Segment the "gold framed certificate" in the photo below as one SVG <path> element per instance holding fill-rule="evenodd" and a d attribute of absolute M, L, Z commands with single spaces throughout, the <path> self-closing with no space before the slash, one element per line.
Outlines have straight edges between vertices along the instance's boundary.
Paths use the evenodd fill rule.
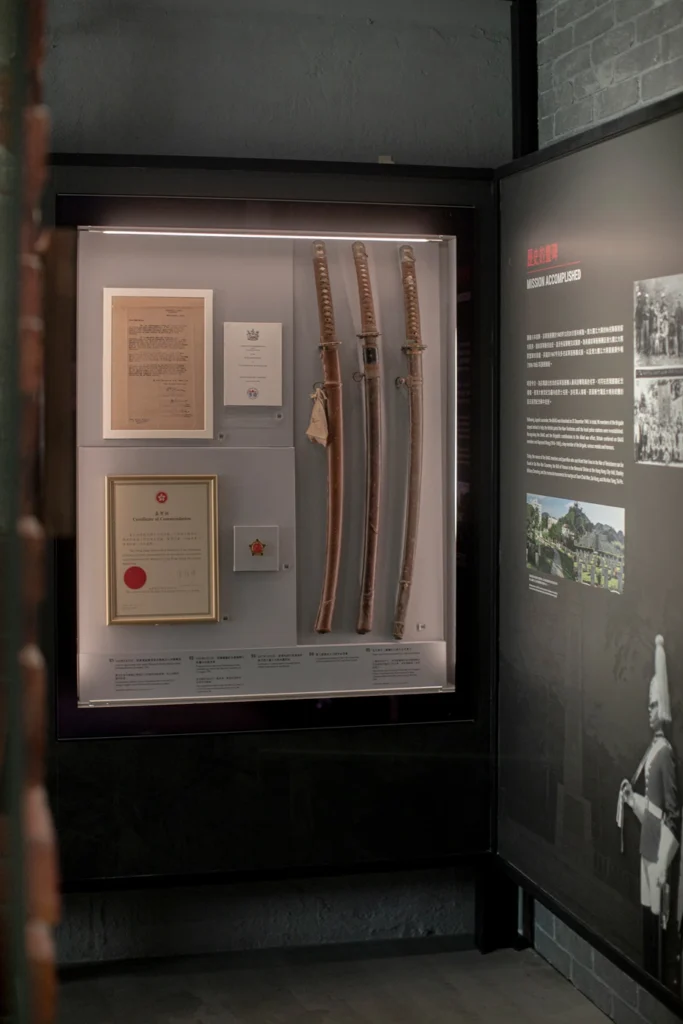
<path fill-rule="evenodd" d="M 107 624 L 213 623 L 219 619 L 218 600 L 217 480 L 215 475 L 154 476 L 110 476 L 106 478 L 106 548 Z"/>
<path fill-rule="evenodd" d="M 103 299 L 103 438 L 213 438 L 213 319 L 211 290 L 141 289 L 105 288 Z"/>

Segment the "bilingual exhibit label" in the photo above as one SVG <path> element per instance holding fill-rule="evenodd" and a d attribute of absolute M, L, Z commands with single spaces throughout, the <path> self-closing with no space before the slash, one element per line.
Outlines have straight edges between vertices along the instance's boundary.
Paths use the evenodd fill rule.
<path fill-rule="evenodd" d="M 526 403 L 526 561 L 529 591 L 556 599 L 562 596 L 562 579 L 601 589 L 612 595 L 622 595 L 626 584 L 626 515 L 623 501 L 626 427 L 625 404 L 627 374 L 624 362 L 627 324 L 605 319 L 601 323 L 589 320 L 582 266 L 586 261 L 581 245 L 574 239 L 570 245 L 561 241 L 526 249 L 526 293 L 525 312 L 524 347 L 518 353 L 526 368 L 525 394 L 518 397 Z M 537 290 L 561 284 L 577 284 L 576 290 L 544 298 Z M 556 586 L 542 585 L 545 577 L 551 577 Z"/>
<path fill-rule="evenodd" d="M 527 253 L 527 270 L 528 276 L 526 284 L 527 290 L 582 281 L 582 272 L 580 266 L 580 260 L 573 259 L 568 262 L 562 262 L 564 255 L 563 248 L 558 241 L 535 248 L 528 248 Z"/>
<path fill-rule="evenodd" d="M 79 701 L 82 706 L 141 703 L 192 702 L 208 700 L 252 699 L 256 697 L 302 697 L 380 692 L 390 693 L 436 691 L 447 688 L 446 643 L 441 640 L 399 646 L 388 644 L 360 644 L 321 647 L 309 646 L 252 650 L 163 651 L 115 656 L 95 653 L 81 653 L 79 657 Z"/>

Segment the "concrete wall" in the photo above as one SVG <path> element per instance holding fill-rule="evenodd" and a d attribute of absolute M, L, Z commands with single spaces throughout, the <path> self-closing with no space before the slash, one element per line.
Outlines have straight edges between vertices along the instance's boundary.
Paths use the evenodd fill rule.
<path fill-rule="evenodd" d="M 539 132 L 541 147 L 683 90 L 683 0 L 538 0 Z"/>
<path fill-rule="evenodd" d="M 54 117 L 53 149 L 58 152 L 211 156 L 377 162 L 379 155 L 390 155 L 398 163 L 443 165 L 496 166 L 511 157 L 511 80 L 509 3 L 502 0 L 241 0 L 50 0 L 46 96 Z"/>
<path fill-rule="evenodd" d="M 621 971 L 538 902 L 535 909 L 535 949 L 616 1024 L 677 1024 L 679 1019 L 632 979 Z"/>
<path fill-rule="evenodd" d="M 57 934 L 59 964 L 68 965 L 150 957 L 204 954 L 274 948 L 286 948 L 435 937 L 460 937 L 464 946 L 473 945 L 474 923 L 474 891 L 469 873 L 439 870 L 419 872 L 185 888 L 66 895 L 62 923 Z"/>

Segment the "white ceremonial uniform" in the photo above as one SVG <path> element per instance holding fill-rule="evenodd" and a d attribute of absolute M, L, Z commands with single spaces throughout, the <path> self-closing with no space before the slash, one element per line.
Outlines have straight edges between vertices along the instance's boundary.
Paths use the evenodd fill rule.
<path fill-rule="evenodd" d="M 659 883 L 661 868 L 659 860 L 660 837 L 664 825 L 677 835 L 677 820 L 680 812 L 677 803 L 674 759 L 671 745 L 664 735 L 660 734 L 655 737 L 644 762 L 645 794 L 645 805 L 641 833 L 641 905 L 650 909 L 654 915 L 660 915 L 662 890 Z"/>

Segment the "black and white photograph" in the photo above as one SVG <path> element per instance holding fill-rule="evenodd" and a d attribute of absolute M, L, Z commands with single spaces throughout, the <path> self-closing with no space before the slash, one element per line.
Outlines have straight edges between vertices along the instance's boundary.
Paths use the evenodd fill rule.
<path fill-rule="evenodd" d="M 613 594 L 622 594 L 625 582 L 625 512 L 623 508 L 575 501 L 567 499 L 527 494 L 526 505 L 526 563 L 528 569 L 606 590 Z"/>
<path fill-rule="evenodd" d="M 634 350 L 636 367 L 683 365 L 683 273 L 675 275 L 635 282 L 634 287 Z"/>
<path fill-rule="evenodd" d="M 683 467 L 683 375 L 665 375 L 661 373 L 654 376 L 636 376 L 634 384 L 634 453 L 636 462 L 645 464 Z"/>
<path fill-rule="evenodd" d="M 622 781 L 617 800 L 617 825 L 621 831 L 621 850 L 625 853 L 624 832 L 626 807 L 630 810 L 640 830 L 638 848 L 639 857 L 640 903 L 642 910 L 643 942 L 643 965 L 648 972 L 671 988 L 677 988 L 681 966 L 683 901 L 683 861 L 678 855 L 681 837 L 681 805 L 677 782 L 678 760 L 671 738 L 672 711 L 664 636 L 656 635 L 654 646 L 654 674 L 649 685 L 648 716 L 651 740 L 633 774 Z"/>

